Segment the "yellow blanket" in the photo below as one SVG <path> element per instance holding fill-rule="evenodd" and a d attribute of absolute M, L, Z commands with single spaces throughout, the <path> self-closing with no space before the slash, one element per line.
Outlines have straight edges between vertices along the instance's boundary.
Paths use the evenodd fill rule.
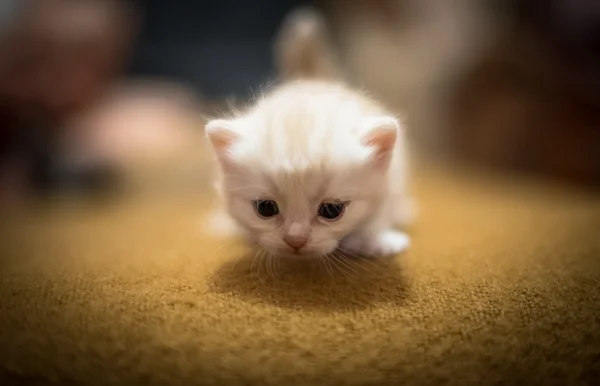
<path fill-rule="evenodd" d="M 234 240 L 216 240 L 202 234 L 201 219 L 211 204 L 210 194 L 182 194 L 167 200 L 162 196 L 89 203 L 68 201 L 21 208 L 3 208 L 0 241 L 0 384 L 57 384 L 190 385 L 194 384 L 313 385 L 365 385 L 588 384 L 600 381 L 600 196 L 524 180 L 483 177 L 460 170 L 443 170 L 419 166 L 415 172 L 420 214 L 412 233 L 413 246 L 406 254 L 387 261 L 359 260 L 339 261 L 334 265 L 271 262 Z"/>

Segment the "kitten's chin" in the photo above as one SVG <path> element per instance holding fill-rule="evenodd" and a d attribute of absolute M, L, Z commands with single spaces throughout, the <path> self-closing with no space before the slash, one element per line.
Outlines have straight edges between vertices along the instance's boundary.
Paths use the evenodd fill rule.
<path fill-rule="evenodd" d="M 298 251 L 284 250 L 280 250 L 274 253 L 277 257 L 281 258 L 290 259 L 310 259 L 319 257 L 321 254 L 315 251 Z"/>
<path fill-rule="evenodd" d="M 280 258 L 297 259 L 314 259 L 319 258 L 333 251 L 335 247 L 326 250 L 320 249 L 309 249 L 297 251 L 294 251 L 290 249 L 281 249 L 276 251 L 275 250 L 273 254 Z"/>

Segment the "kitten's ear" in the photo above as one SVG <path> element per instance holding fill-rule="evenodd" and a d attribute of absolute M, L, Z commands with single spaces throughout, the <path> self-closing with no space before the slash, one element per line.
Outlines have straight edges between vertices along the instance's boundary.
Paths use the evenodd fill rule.
<path fill-rule="evenodd" d="M 369 118 L 365 124 L 365 132 L 361 139 L 362 144 L 373 149 L 372 159 L 377 167 L 387 168 L 392 156 L 400 128 L 399 122 L 395 118 L 388 116 Z"/>
<path fill-rule="evenodd" d="M 236 141 L 240 139 L 240 135 L 235 131 L 235 124 L 232 120 L 216 119 L 208 122 L 205 127 L 205 133 L 215 152 L 220 163 L 223 165 L 231 164 L 231 148 Z"/>

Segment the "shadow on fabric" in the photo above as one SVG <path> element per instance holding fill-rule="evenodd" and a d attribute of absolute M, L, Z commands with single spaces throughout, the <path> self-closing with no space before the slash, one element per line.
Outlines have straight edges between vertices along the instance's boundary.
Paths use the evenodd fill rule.
<path fill-rule="evenodd" d="M 406 302 L 409 286 L 398 259 L 376 259 L 339 256 L 327 260 L 321 259 L 306 261 L 271 257 L 254 253 L 250 253 L 224 263 L 209 280 L 212 291 L 219 293 L 226 293 L 245 301 L 265 303 L 280 307 L 294 309 L 304 309 L 325 312 L 339 312 L 357 310 L 368 308 L 376 304 L 391 303 L 400 307 Z"/>

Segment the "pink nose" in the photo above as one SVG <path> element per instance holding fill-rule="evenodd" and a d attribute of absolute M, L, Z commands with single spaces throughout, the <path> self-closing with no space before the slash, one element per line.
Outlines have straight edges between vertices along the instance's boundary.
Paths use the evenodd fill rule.
<path fill-rule="evenodd" d="M 292 249 L 298 250 L 305 246 L 308 240 L 308 237 L 304 235 L 296 235 L 286 234 L 283 239 Z"/>
<path fill-rule="evenodd" d="M 287 227 L 286 232 L 283 239 L 291 248 L 295 250 L 299 250 L 307 244 L 309 238 L 310 232 L 310 225 L 297 222 L 293 222 Z"/>

